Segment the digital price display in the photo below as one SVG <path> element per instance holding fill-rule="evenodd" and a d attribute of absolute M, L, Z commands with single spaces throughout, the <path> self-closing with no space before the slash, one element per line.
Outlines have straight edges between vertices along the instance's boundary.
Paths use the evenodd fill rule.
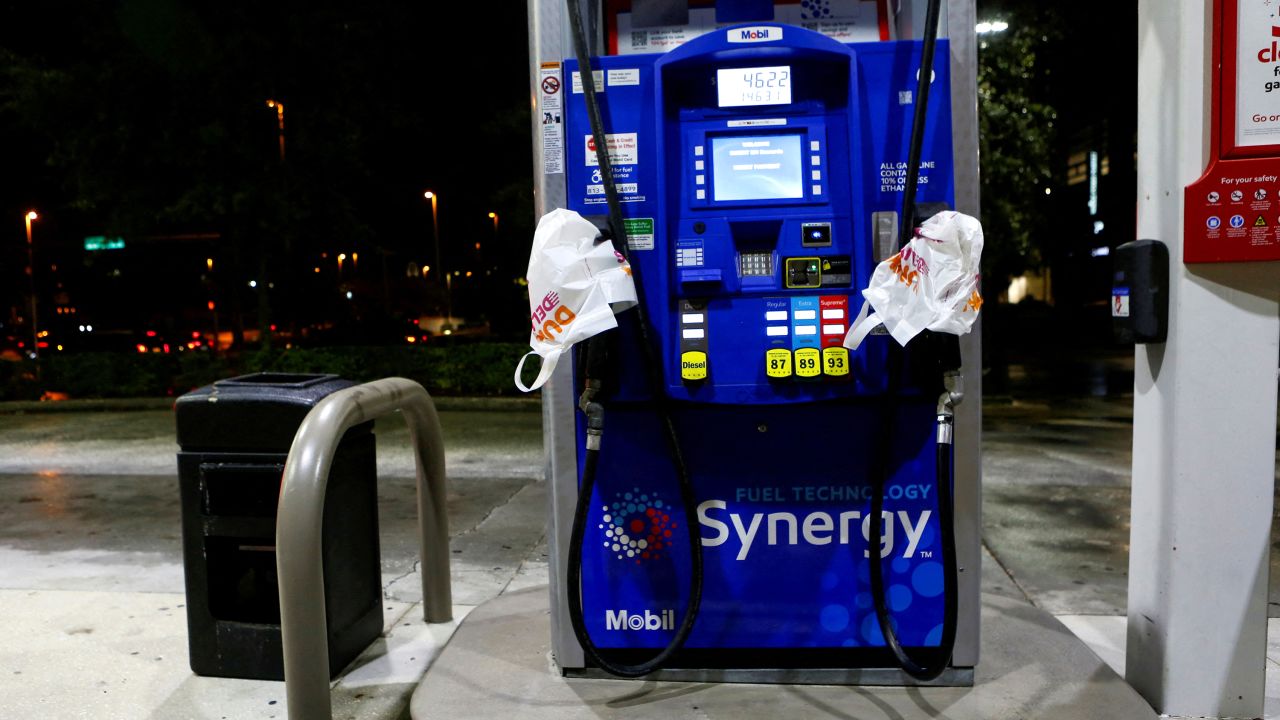
<path fill-rule="evenodd" d="M 799 199 L 804 197 L 802 139 L 798 134 L 782 135 L 738 136 L 716 137 L 711 139 L 714 200 L 722 201 Z"/>
<path fill-rule="evenodd" d="M 791 86 L 791 66 L 772 66 L 766 67 L 717 69 L 718 107 L 735 107 L 788 104 L 792 103 Z"/>

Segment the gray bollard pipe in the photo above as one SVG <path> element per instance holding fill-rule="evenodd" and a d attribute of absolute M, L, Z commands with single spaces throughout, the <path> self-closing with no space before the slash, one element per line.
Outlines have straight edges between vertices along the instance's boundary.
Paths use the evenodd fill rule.
<path fill-rule="evenodd" d="M 427 623 L 452 621 L 445 466 L 439 419 L 429 395 L 420 384 L 403 378 L 389 378 L 341 390 L 321 400 L 307 415 L 295 436 L 285 466 L 277 517 L 276 544 L 283 650 L 288 716 L 295 720 L 331 718 L 331 710 L 322 553 L 322 526 L 325 492 L 334 455 L 345 432 L 352 427 L 399 410 L 407 421 L 415 451 L 424 615 Z"/>

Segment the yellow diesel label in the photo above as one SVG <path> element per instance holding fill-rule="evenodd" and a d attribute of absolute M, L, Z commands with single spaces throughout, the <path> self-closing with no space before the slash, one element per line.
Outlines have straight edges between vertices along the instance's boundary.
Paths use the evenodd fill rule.
<path fill-rule="evenodd" d="M 821 364 L 821 355 L 818 349 L 814 348 L 802 348 L 795 351 L 795 359 L 796 375 L 800 377 L 807 378 L 816 377 L 820 375 L 822 371 Z"/>
<path fill-rule="evenodd" d="M 681 359 L 681 375 L 682 379 L 687 381 L 694 380 L 702 380 L 707 377 L 708 367 L 708 360 L 705 352 L 697 351 L 682 352 Z"/>
<path fill-rule="evenodd" d="M 786 378 L 792 375 L 791 351 L 786 349 L 776 348 L 766 351 L 766 375 L 772 378 Z"/>
<path fill-rule="evenodd" d="M 823 349 L 822 353 L 823 359 L 823 373 L 829 376 L 846 376 L 850 372 L 848 354 L 848 349 L 844 347 L 828 347 Z"/>

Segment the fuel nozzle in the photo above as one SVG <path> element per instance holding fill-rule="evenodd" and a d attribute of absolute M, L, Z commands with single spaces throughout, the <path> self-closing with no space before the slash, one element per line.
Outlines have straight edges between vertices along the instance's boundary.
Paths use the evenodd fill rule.
<path fill-rule="evenodd" d="M 617 356 L 615 346 L 617 333 L 616 328 L 603 332 L 588 339 L 581 344 L 582 391 L 578 405 L 587 418 L 587 450 L 598 450 L 603 432 L 604 404 L 600 401 L 615 383 L 617 376 L 615 360 Z"/>
<path fill-rule="evenodd" d="M 959 337 L 950 333 L 926 332 L 930 359 L 940 373 L 942 387 L 937 403 L 938 443 L 950 445 L 953 441 L 954 429 L 954 408 L 962 402 L 964 396 L 963 377 L 961 370 L 962 362 L 959 345 Z"/>
<path fill-rule="evenodd" d="M 943 385 L 944 389 L 939 396 L 937 404 L 937 415 L 938 431 L 937 440 L 939 444 L 952 444 L 954 431 L 954 408 L 962 402 L 964 396 L 963 383 L 963 376 L 959 369 L 945 371 L 943 375 Z"/>
<path fill-rule="evenodd" d="M 598 390 L 599 381 L 590 381 L 580 397 L 579 406 L 586 416 L 587 420 L 586 435 L 586 450 L 600 450 L 604 421 L 604 408 L 603 404 L 595 400 L 595 395 Z"/>
<path fill-rule="evenodd" d="M 625 257 L 625 248 L 620 247 L 618 239 L 620 235 L 615 229 L 608 215 L 584 215 L 583 218 L 595 225 L 599 232 L 593 242 L 597 245 L 604 242 L 608 242 L 613 246 L 615 251 L 622 253 Z"/>

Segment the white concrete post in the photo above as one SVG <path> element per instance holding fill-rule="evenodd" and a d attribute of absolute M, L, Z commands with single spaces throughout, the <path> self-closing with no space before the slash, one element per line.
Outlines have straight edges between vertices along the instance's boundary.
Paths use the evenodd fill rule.
<path fill-rule="evenodd" d="M 1133 443 L 1132 520 L 1129 577 L 1126 678 L 1161 714 L 1201 717 L 1260 717 L 1263 712 L 1269 555 L 1275 464 L 1277 360 L 1280 355 L 1280 263 L 1186 265 L 1182 262 L 1183 188 L 1200 177 L 1209 159 L 1212 7 L 1209 0 L 1139 0 L 1138 237 L 1163 240 L 1170 246 L 1170 320 L 1168 342 L 1137 347 Z"/>

